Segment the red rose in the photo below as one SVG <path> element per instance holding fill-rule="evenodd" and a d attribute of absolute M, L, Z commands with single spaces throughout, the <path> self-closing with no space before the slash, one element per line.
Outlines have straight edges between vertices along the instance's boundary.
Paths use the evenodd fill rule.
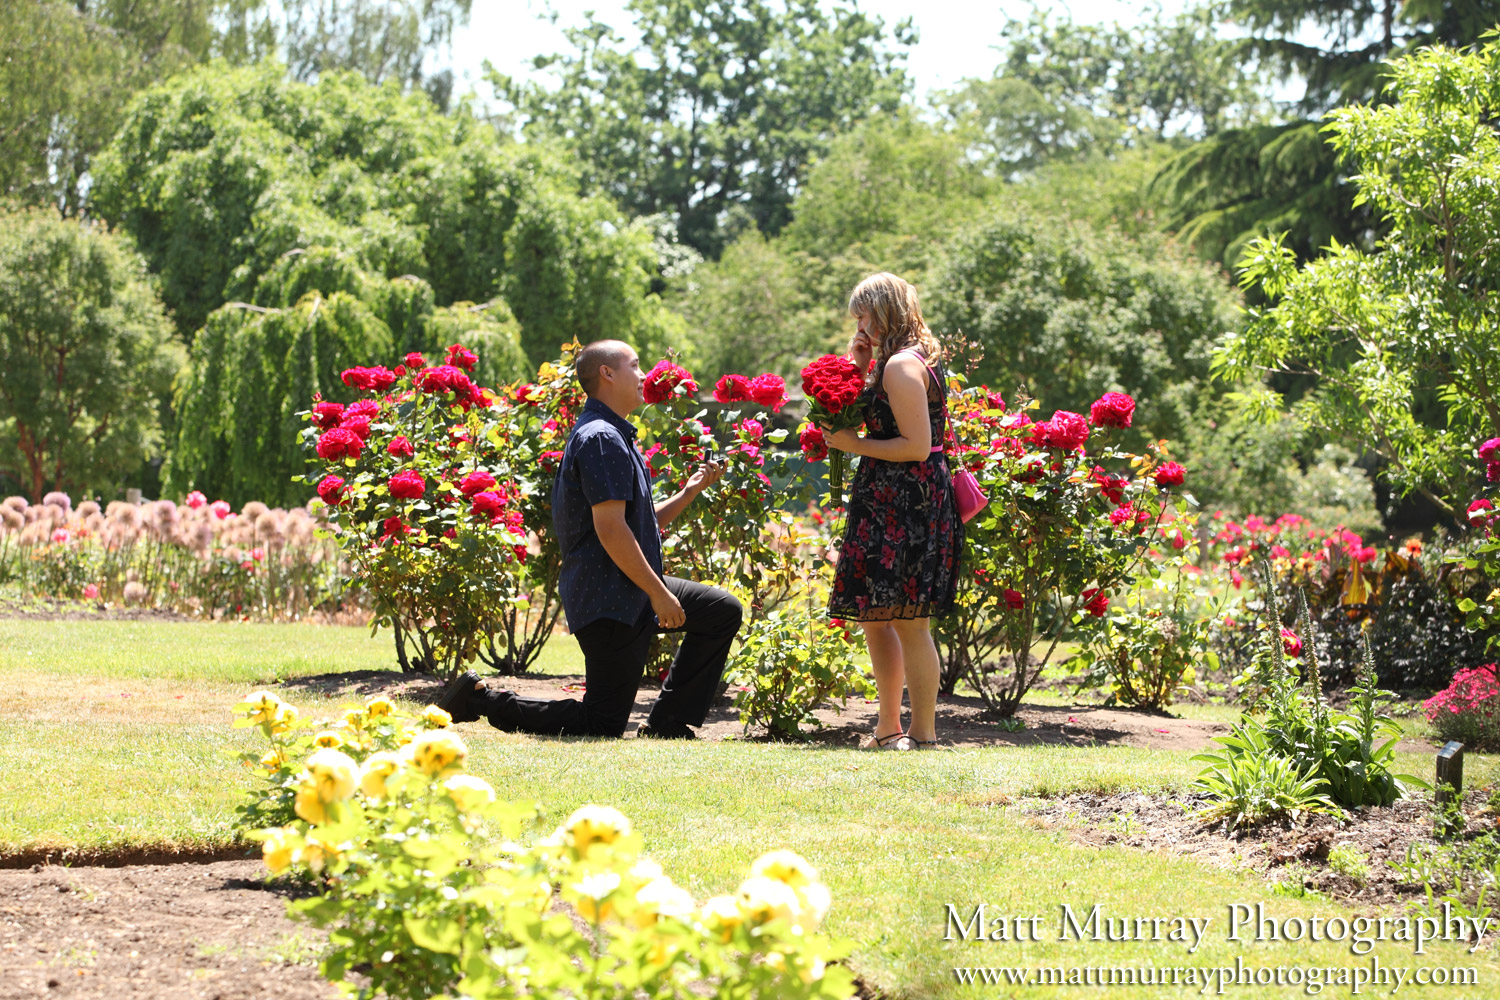
<path fill-rule="evenodd" d="M 492 519 L 500 515 L 503 509 L 503 502 L 500 496 L 490 491 L 481 491 L 471 495 L 471 514 L 478 516 Z"/>
<path fill-rule="evenodd" d="M 363 415 L 350 415 L 347 411 L 339 427 L 357 436 L 362 442 L 367 441 L 370 433 L 370 418 Z"/>
<path fill-rule="evenodd" d="M 1290 657 L 1297 658 L 1301 656 L 1303 648 L 1301 641 L 1295 632 L 1282 626 L 1280 633 L 1285 654 Z"/>
<path fill-rule="evenodd" d="M 559 468 L 563 457 L 563 451 L 545 451 L 540 454 L 537 461 L 546 473 L 555 475 Z"/>
<path fill-rule="evenodd" d="M 537 406 L 540 402 L 537 396 L 539 395 L 538 388 L 535 384 L 526 383 L 518 387 L 515 394 L 515 399 L 517 403 L 533 406 Z"/>
<path fill-rule="evenodd" d="M 1133 413 L 1136 404 L 1133 398 L 1126 394 L 1117 392 L 1108 392 L 1092 404 L 1090 410 L 1090 420 L 1094 426 L 1126 429 L 1130 427 Z"/>
<path fill-rule="evenodd" d="M 447 349 L 446 364 L 460 368 L 466 371 L 472 371 L 478 361 L 477 355 L 458 344 L 454 344 Z"/>
<path fill-rule="evenodd" d="M 1084 602 L 1084 610 L 1089 614 L 1095 617 L 1102 617 L 1108 609 L 1109 602 L 1107 595 L 1101 592 L 1099 588 L 1088 588 L 1082 592 L 1082 598 Z"/>
<path fill-rule="evenodd" d="M 726 374 L 717 381 L 714 392 L 714 398 L 720 403 L 730 403 L 747 401 L 751 399 L 748 380 L 743 375 L 733 374 Z"/>
<path fill-rule="evenodd" d="M 646 375 L 643 390 L 645 402 L 649 404 L 656 404 L 674 398 L 679 387 L 683 388 L 686 395 L 690 396 L 698 391 L 698 385 L 687 370 L 664 358 Z"/>
<path fill-rule="evenodd" d="M 1127 478 L 1109 476 L 1101 466 L 1096 466 L 1090 476 L 1091 480 L 1099 484 L 1102 495 L 1112 503 L 1120 504 L 1123 497 L 1123 491 L 1129 482 Z"/>
<path fill-rule="evenodd" d="M 1004 599 L 1009 610 L 1018 611 L 1024 609 L 1025 604 L 1024 595 L 1020 592 L 1016 590 L 1008 588 L 1004 590 Z"/>
<path fill-rule="evenodd" d="M 417 499 L 423 496 L 425 492 L 425 480 L 421 474 L 413 470 L 406 470 L 390 477 L 387 483 L 391 496 L 404 499 Z"/>
<path fill-rule="evenodd" d="M 1158 486 L 1164 487 L 1183 484 L 1186 469 L 1176 462 L 1168 461 L 1161 466 L 1153 473 L 1153 478 Z"/>
<path fill-rule="evenodd" d="M 1486 498 L 1478 498 L 1467 507 L 1467 515 L 1470 522 L 1482 522 L 1489 516 L 1488 512 L 1494 510 L 1493 504 Z"/>
<path fill-rule="evenodd" d="M 1491 461 L 1486 464 L 1486 472 L 1487 480 L 1491 482 L 1500 482 L 1500 460 Z"/>
<path fill-rule="evenodd" d="M 1051 420 L 1044 424 L 1045 444 L 1049 447 L 1057 448 L 1066 451 L 1072 451 L 1082 446 L 1089 436 L 1089 427 L 1087 422 L 1081 415 L 1068 411 L 1055 411 Z"/>
<path fill-rule="evenodd" d="M 863 390 L 864 384 L 863 376 L 858 367 L 849 358 L 835 355 L 826 355 L 813 361 L 802 370 L 804 395 L 820 404 L 832 414 L 837 414 L 852 404 Z"/>
<path fill-rule="evenodd" d="M 322 430 L 330 430 L 338 426 L 345 411 L 344 405 L 336 402 L 319 402 L 314 404 L 313 411 L 313 422 Z"/>
<path fill-rule="evenodd" d="M 404 362 L 406 368 L 415 370 L 425 367 L 426 363 L 422 354 L 416 352 L 412 352 L 405 355 Z"/>
<path fill-rule="evenodd" d="M 779 412 L 787 401 L 784 380 L 779 376 L 769 373 L 764 373 L 750 380 L 748 384 L 748 391 L 751 399 L 759 405 L 773 408 L 773 412 Z"/>
<path fill-rule="evenodd" d="M 816 425 L 808 424 L 801 431 L 799 435 L 799 445 L 804 455 L 808 461 L 816 462 L 824 460 L 828 454 L 828 446 L 823 432 Z"/>
<path fill-rule="evenodd" d="M 453 392 L 465 397 L 473 391 L 473 385 L 468 375 L 460 369 L 450 364 L 436 367 L 422 369 L 415 377 L 415 383 L 419 389 L 432 393 Z"/>
<path fill-rule="evenodd" d="M 316 488 L 317 495 L 329 506 L 340 506 L 344 499 L 345 479 L 336 475 L 327 475 L 319 482 Z"/>
<path fill-rule="evenodd" d="M 415 533 L 415 529 L 405 524 L 400 517 L 394 515 L 382 521 L 382 534 L 378 537 L 381 543 L 391 540 L 399 541 L 403 536 Z"/>
<path fill-rule="evenodd" d="M 406 436 L 402 435 L 394 438 L 387 447 L 387 453 L 392 457 L 408 459 L 414 456 L 414 449 L 412 444 Z"/>
<path fill-rule="evenodd" d="M 736 432 L 754 444 L 762 440 L 764 432 L 764 427 L 759 421 L 752 419 L 745 419 L 734 425 Z"/>
<path fill-rule="evenodd" d="M 345 370 L 341 376 L 344 383 L 351 388 L 369 391 L 382 392 L 389 388 L 397 379 L 396 373 L 382 366 L 374 367 L 355 367 Z"/>
<path fill-rule="evenodd" d="M 488 471 L 478 470 L 467 475 L 460 484 L 460 491 L 464 496 L 472 497 L 484 491 L 490 490 L 497 484 L 495 479 Z"/>
<path fill-rule="evenodd" d="M 316 446 L 316 451 L 320 458 L 329 461 L 335 461 L 346 458 L 359 459 L 363 446 L 363 439 L 345 428 L 339 427 L 327 431 L 319 437 Z"/>

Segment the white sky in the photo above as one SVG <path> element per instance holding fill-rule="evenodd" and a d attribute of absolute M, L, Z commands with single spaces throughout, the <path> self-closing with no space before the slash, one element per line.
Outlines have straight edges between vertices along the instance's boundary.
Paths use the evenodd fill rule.
<path fill-rule="evenodd" d="M 455 32 L 451 58 L 435 58 L 433 65 L 451 65 L 456 75 L 455 95 L 461 95 L 473 87 L 481 99 L 490 99 L 492 90 L 482 82 L 483 61 L 488 58 L 500 72 L 521 78 L 530 77 L 529 62 L 532 56 L 570 51 L 560 27 L 582 25 L 585 11 L 593 10 L 598 18 L 628 38 L 631 21 L 623 0 L 473 0 L 470 24 Z M 908 51 L 907 68 L 913 79 L 915 94 L 920 101 L 932 90 L 945 88 L 966 77 L 989 77 L 999 58 L 993 47 L 1008 16 L 1025 19 L 1031 7 L 1025 0 L 1005 0 L 991 4 L 943 0 L 914 5 L 908 0 L 863 0 L 853 6 L 884 21 L 888 31 L 904 17 L 911 16 L 920 34 L 920 42 Z M 1118 0 L 1072 0 L 1066 3 L 1038 3 L 1043 8 L 1070 12 L 1075 22 L 1137 24 L 1150 7 L 1147 3 Z M 1170 15 L 1184 9 L 1186 0 L 1160 0 L 1160 7 Z M 538 17 L 550 8 L 558 13 L 557 26 Z"/>

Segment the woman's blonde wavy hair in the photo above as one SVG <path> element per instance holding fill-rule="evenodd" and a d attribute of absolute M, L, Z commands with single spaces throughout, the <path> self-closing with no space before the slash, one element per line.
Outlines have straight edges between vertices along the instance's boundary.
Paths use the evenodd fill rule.
<path fill-rule="evenodd" d="M 851 292 L 848 307 L 849 314 L 855 317 L 868 313 L 880 338 L 875 355 L 876 364 L 869 381 L 879 380 L 890 357 L 899 351 L 915 348 L 923 354 L 928 364 L 937 364 L 941 359 L 941 347 L 923 319 L 916 288 L 905 280 L 887 271 L 867 276 Z"/>

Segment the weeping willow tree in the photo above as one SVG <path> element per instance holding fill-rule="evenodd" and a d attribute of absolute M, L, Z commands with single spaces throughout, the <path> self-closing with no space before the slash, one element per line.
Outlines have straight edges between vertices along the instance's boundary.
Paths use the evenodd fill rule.
<path fill-rule="evenodd" d="M 502 300 L 435 307 L 432 286 L 412 276 L 384 280 L 353 265 L 349 255 L 325 247 L 289 256 L 259 283 L 253 302 L 230 302 L 213 312 L 193 344 L 189 368 L 176 387 L 178 436 L 163 477 L 170 492 L 197 489 L 237 504 L 252 499 L 291 506 L 308 500 L 306 488 L 290 481 L 306 464 L 297 436 L 307 424 L 296 413 L 308 409 L 315 394 L 334 401 L 351 401 L 356 394 L 341 383 L 340 372 L 355 365 L 393 364 L 408 352 L 418 351 L 437 363 L 444 348 L 458 342 L 480 354 L 479 380 L 487 384 L 520 378 L 528 368 L 519 341 L 520 327 Z"/>

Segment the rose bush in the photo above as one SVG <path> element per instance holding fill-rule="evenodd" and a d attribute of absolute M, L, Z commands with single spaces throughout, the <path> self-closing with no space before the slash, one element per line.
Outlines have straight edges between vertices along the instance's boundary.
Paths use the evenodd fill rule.
<path fill-rule="evenodd" d="M 818 724 L 811 711 L 825 702 L 837 701 L 841 706 L 850 695 L 868 698 L 875 696 L 874 684 L 855 659 L 860 649 L 849 624 L 812 609 L 788 608 L 774 611 L 742 628 L 740 643 L 724 675 L 732 688 L 738 688 L 734 702 L 747 729 L 754 724 L 764 725 L 773 736 L 790 739 L 799 735 L 804 724 Z"/>
<path fill-rule="evenodd" d="M 1165 551 L 1168 530 L 1191 531 L 1193 499 L 1177 488 L 1181 467 L 1169 462 L 1161 444 L 1145 455 L 1131 455 L 1112 445 L 1111 431 L 1126 424 L 1134 402 L 1118 392 L 1095 403 L 1093 421 L 1065 410 L 1038 424 L 1028 414 L 1036 405 L 1028 402 L 1007 412 L 1002 398 L 981 385 L 949 395 L 955 439 L 949 450 L 950 464 L 973 471 L 991 502 L 966 528 L 966 567 L 958 592 L 959 615 L 937 626 L 944 660 L 943 688 L 950 693 L 959 678 L 966 676 L 992 711 L 1011 716 L 1067 634 L 1087 639 L 1107 612 L 1139 578 L 1159 575 L 1166 559 L 1183 560 L 1176 548 L 1170 557 L 1149 558 L 1154 545 Z M 1031 655 L 1038 639 L 1046 646 L 1039 660 Z"/>

